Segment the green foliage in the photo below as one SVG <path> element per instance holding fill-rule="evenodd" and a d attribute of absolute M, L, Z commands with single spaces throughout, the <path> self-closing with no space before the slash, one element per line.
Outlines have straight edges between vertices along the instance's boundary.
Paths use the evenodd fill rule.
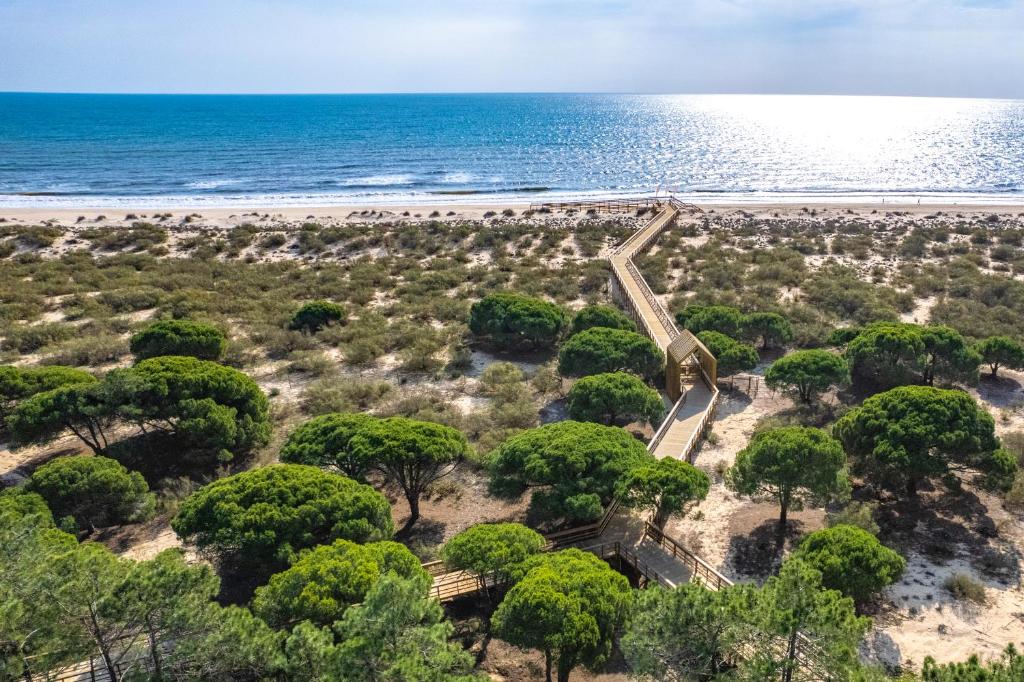
<path fill-rule="evenodd" d="M 568 317 L 564 309 L 555 304 L 520 294 L 505 292 L 490 294 L 471 306 L 469 328 L 476 336 L 489 338 L 496 346 L 509 349 L 520 348 L 524 345 L 536 348 L 552 348 L 567 326 Z"/>
<path fill-rule="evenodd" d="M 542 550 L 546 542 L 543 536 L 521 524 L 513 523 L 483 523 L 472 526 L 456 535 L 443 546 L 441 556 L 449 568 L 468 571 L 476 575 L 484 588 L 489 592 L 486 581 L 491 578 L 498 584 L 509 582 L 518 574 L 522 563 Z"/>
<path fill-rule="evenodd" d="M 104 383 L 121 385 L 122 402 L 116 409 L 124 419 L 160 432 L 176 449 L 200 456 L 215 452 L 221 460 L 245 453 L 268 442 L 270 434 L 269 403 L 261 389 L 251 378 L 239 371 L 219 364 L 190 357 L 166 356 L 147 359 L 130 368 L 111 372 Z"/>
<path fill-rule="evenodd" d="M 223 332 L 213 325 L 189 320 L 163 320 L 148 326 L 131 337 L 130 348 L 138 360 L 160 356 L 189 356 L 204 360 L 220 361 L 227 350 L 227 341 Z"/>
<path fill-rule="evenodd" d="M 410 516 L 404 528 L 409 529 L 419 518 L 419 502 L 422 495 L 434 482 L 451 472 L 456 464 L 471 452 L 464 434 L 449 426 L 402 417 L 391 417 L 367 422 L 353 435 L 349 443 L 354 459 L 365 462 L 384 473 L 388 480 L 402 488 L 410 509 Z"/>
<path fill-rule="evenodd" d="M 413 682 L 469 682 L 482 679 L 473 670 L 473 657 L 457 642 L 452 642 L 453 628 L 444 618 L 444 612 L 439 602 L 426 596 L 429 581 L 421 579 L 405 579 L 391 573 L 382 576 L 368 593 L 363 603 L 348 608 L 342 619 L 334 624 L 333 631 L 304 622 L 294 629 L 286 644 L 289 668 L 287 679 L 305 682 L 328 680 L 339 682 L 363 682 L 370 680 Z"/>
<path fill-rule="evenodd" d="M 729 488 L 741 494 L 777 502 L 780 507 L 780 532 L 785 525 L 788 509 L 800 510 L 805 503 L 820 505 L 849 493 L 849 487 L 845 466 L 845 458 L 841 444 L 822 430 L 812 428 L 792 426 L 773 429 L 755 434 L 746 448 L 737 454 L 734 465 L 726 472 L 726 483 Z"/>
<path fill-rule="evenodd" d="M 917 382 L 922 370 L 925 345 L 918 325 L 890 322 L 879 322 L 865 326 L 847 345 L 845 353 L 854 377 L 882 386 L 892 386 Z"/>
<path fill-rule="evenodd" d="M 791 341 L 794 335 L 792 324 L 780 314 L 771 312 L 756 312 L 745 315 L 742 319 L 740 326 L 740 336 L 752 342 L 761 341 L 761 348 L 765 350 L 775 348 Z"/>
<path fill-rule="evenodd" d="M 737 339 L 741 334 L 744 321 L 744 316 L 740 310 L 732 307 L 720 305 L 704 306 L 688 305 L 683 310 L 676 314 L 676 319 L 679 324 L 695 334 L 707 331 L 715 332 Z"/>
<path fill-rule="evenodd" d="M 943 586 L 956 600 L 963 601 L 970 601 L 980 604 L 985 604 L 987 599 L 984 585 L 967 574 L 961 573 L 954 573 L 944 581 Z"/>
<path fill-rule="evenodd" d="M 665 411 L 663 400 L 658 392 L 644 384 L 638 377 L 622 372 L 615 372 L 586 376 L 574 383 L 568 394 L 568 411 L 570 418 L 579 421 L 593 421 L 609 425 L 621 422 L 645 421 L 654 424 L 659 423 Z"/>
<path fill-rule="evenodd" d="M 1000 367 L 1016 370 L 1024 369 L 1024 345 L 1006 336 L 993 336 L 982 340 L 974 346 L 974 350 L 981 356 L 983 363 L 988 365 L 992 376 L 996 377 Z"/>
<path fill-rule="evenodd" d="M 716 358 L 718 374 L 722 376 L 726 376 L 740 371 L 753 369 L 759 361 L 758 353 L 754 347 L 736 340 L 724 334 L 714 331 L 702 331 L 696 336 Z"/>
<path fill-rule="evenodd" d="M 565 376 L 578 376 L 621 371 L 631 372 L 651 381 L 662 372 L 664 365 L 664 355 L 652 340 L 635 332 L 599 327 L 594 327 L 574 335 L 563 344 L 559 354 L 559 372 Z"/>
<path fill-rule="evenodd" d="M 44 499 L 37 493 L 28 491 L 25 487 L 14 487 L 0 490 L 0 526 L 12 526 L 23 521 L 27 520 L 41 528 L 54 528 L 54 518 Z"/>
<path fill-rule="evenodd" d="M 989 482 L 995 486 L 1006 486 L 1013 478 L 1017 463 L 1004 451 L 999 451 L 992 417 L 965 392 L 922 386 L 905 386 L 872 396 L 837 422 L 833 430 L 854 462 L 856 471 L 886 486 L 904 486 L 909 495 L 916 494 L 918 483 L 942 476 L 954 468 L 972 467 L 997 476 Z"/>
<path fill-rule="evenodd" d="M 68 428 L 99 455 L 108 448 L 110 431 L 118 423 L 133 423 L 153 438 L 161 439 L 165 449 L 187 454 L 191 457 L 209 459 L 212 454 L 223 460 L 264 444 L 270 439 L 269 405 L 266 397 L 252 379 L 237 370 L 211 362 L 189 357 L 166 356 L 147 359 L 130 368 L 113 370 L 100 382 L 67 385 L 35 395 L 21 402 L 7 421 L 17 444 L 48 441 Z"/>
<path fill-rule="evenodd" d="M 580 309 L 575 315 L 572 322 L 572 334 L 578 333 L 593 327 L 601 327 L 618 329 L 637 332 L 636 323 L 618 309 L 608 305 L 589 305 Z"/>
<path fill-rule="evenodd" d="M 864 604 L 884 588 L 899 579 L 906 567 L 906 562 L 899 554 L 881 544 L 874 535 L 858 527 L 847 525 L 837 525 L 817 531 L 805 537 L 789 560 L 800 559 L 822 574 L 822 584 L 825 588 L 837 590 L 850 597 L 858 604 Z"/>
<path fill-rule="evenodd" d="M 346 318 L 346 312 L 343 306 L 327 301 L 319 300 L 305 303 L 293 314 L 288 327 L 293 330 L 315 333 L 319 331 L 330 324 L 343 323 Z"/>
<path fill-rule="evenodd" d="M 117 421 L 116 405 L 120 401 L 108 382 L 86 382 L 69 384 L 33 395 L 19 403 L 10 414 L 7 421 L 14 445 L 19 446 L 34 443 L 47 442 L 66 430 L 70 430 L 98 455 L 105 451 L 109 443 L 108 434 Z"/>
<path fill-rule="evenodd" d="M 749 635 L 754 594 L 746 585 L 714 591 L 695 583 L 684 583 L 670 590 L 657 586 L 637 592 L 631 620 L 621 640 L 620 646 L 632 672 L 643 680 L 718 680 L 732 670 L 739 651 Z"/>
<path fill-rule="evenodd" d="M 628 581 L 595 556 L 576 548 L 532 557 L 523 566 L 523 577 L 507 594 L 492 617 L 493 631 L 497 636 L 520 648 L 541 650 L 545 656 L 548 678 L 555 667 L 559 682 L 568 682 L 571 671 L 581 664 L 592 670 L 598 669 L 610 656 L 615 639 L 625 621 L 632 597 Z"/>
<path fill-rule="evenodd" d="M 847 344 L 846 355 L 853 377 L 880 386 L 892 386 L 915 383 L 934 384 L 936 380 L 948 383 L 960 382 L 973 384 L 977 379 L 977 368 L 982 360 L 957 331 L 945 326 L 925 326 L 895 322 L 878 322 L 866 326 Z"/>
<path fill-rule="evenodd" d="M 966 662 L 945 664 L 939 664 L 931 657 L 926 657 L 921 673 L 922 682 L 1016 682 L 1024 678 L 1024 658 L 1011 643 L 998 660 L 983 663 L 977 655 L 972 655 Z"/>
<path fill-rule="evenodd" d="M 710 490 L 710 479 L 706 473 L 686 462 L 670 458 L 664 458 L 652 463 L 636 467 L 625 474 L 617 485 L 617 498 L 628 506 L 653 512 L 656 525 L 663 525 L 671 515 L 684 513 L 690 503 L 704 499 Z"/>
<path fill-rule="evenodd" d="M 389 541 L 374 542 L 362 545 L 340 538 L 329 545 L 322 545 L 304 552 L 290 568 L 271 577 L 268 584 L 257 589 L 253 602 L 253 611 L 272 626 L 281 627 L 305 620 L 318 625 L 328 625 L 341 618 L 348 607 L 362 601 L 370 590 L 384 574 L 394 574 L 404 578 L 427 577 L 418 560 L 404 545 Z"/>
<path fill-rule="evenodd" d="M 86 371 L 74 368 L 60 366 L 26 367 L 8 365 L 0 367 L 0 428 L 3 421 L 17 403 L 38 393 L 45 392 L 66 385 L 92 383 L 96 381 L 95 377 Z"/>
<path fill-rule="evenodd" d="M 829 351 L 818 349 L 810 349 L 793 352 L 775 361 L 767 370 L 764 377 L 766 385 L 773 390 L 779 390 L 808 405 L 823 392 L 834 386 L 839 387 L 846 385 L 850 380 L 848 365 L 842 357 Z"/>
<path fill-rule="evenodd" d="M 155 497 L 139 472 L 130 472 L 116 460 L 98 456 L 68 456 L 55 459 L 39 467 L 30 477 L 29 489 L 41 495 L 57 518 L 72 517 L 79 529 L 86 530 L 144 520 L 152 513 L 155 507 Z"/>
<path fill-rule="evenodd" d="M 878 507 L 878 502 L 869 502 L 851 501 L 840 510 L 827 513 L 826 520 L 829 527 L 840 525 L 854 526 L 876 536 L 880 533 L 880 525 L 874 520 L 874 515 Z"/>
<path fill-rule="evenodd" d="M 370 462 L 356 456 L 351 446 L 351 440 L 359 431 L 377 418 L 361 413 L 329 413 L 311 419 L 301 424 L 289 435 L 280 452 L 280 461 L 287 463 L 304 464 L 322 467 L 330 467 L 355 480 L 362 481 L 370 467 Z"/>
<path fill-rule="evenodd" d="M 794 679 L 801 664 L 797 654 L 801 634 L 816 646 L 815 663 L 832 675 L 841 676 L 858 668 L 858 645 L 870 623 L 869 619 L 856 616 L 852 600 L 833 590 L 822 589 L 820 573 L 799 560 L 785 561 L 778 575 L 769 579 L 761 590 L 756 611 L 750 617 L 757 625 L 757 636 L 752 640 L 753 646 L 741 666 L 742 678 L 754 680 Z"/>
<path fill-rule="evenodd" d="M 490 456 L 491 490 L 501 496 L 518 497 L 529 488 L 535 488 L 530 504 L 549 517 L 586 521 L 598 518 L 614 495 L 616 485 L 630 470 L 653 461 L 644 446 L 623 429 L 582 422 L 562 421 L 527 430 L 506 440 Z"/>
<path fill-rule="evenodd" d="M 231 561 L 265 570 L 285 566 L 303 549 L 338 539 L 365 542 L 387 539 L 394 532 L 388 501 L 372 488 L 342 476 L 304 465 L 282 464 L 252 470 L 223 478 L 204 486 L 184 500 L 171 525 L 179 536 L 216 555 L 223 561 Z"/>

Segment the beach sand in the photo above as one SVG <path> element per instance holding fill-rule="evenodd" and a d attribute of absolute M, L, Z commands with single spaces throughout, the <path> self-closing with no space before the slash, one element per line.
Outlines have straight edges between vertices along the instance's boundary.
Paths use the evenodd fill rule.
<path fill-rule="evenodd" d="M 511 210 L 518 216 L 531 207 L 529 202 L 496 204 L 453 203 L 449 204 L 363 205 L 191 208 L 148 208 L 141 204 L 139 208 L 0 208 L 0 217 L 11 223 L 35 224 L 47 222 L 63 225 L 86 224 L 127 224 L 135 220 L 151 220 L 156 216 L 167 216 L 163 222 L 177 223 L 192 215 L 191 220 L 212 226 L 227 227 L 247 222 L 357 222 L 406 219 L 481 220 L 489 213 L 502 218 L 502 211 Z M 824 202 L 790 203 L 694 203 L 708 213 L 727 213 L 742 212 L 754 217 L 873 215 L 898 214 L 907 216 L 973 214 L 1015 215 L 1024 213 L 1024 202 L 1017 204 L 898 203 L 886 202 L 828 203 Z"/>

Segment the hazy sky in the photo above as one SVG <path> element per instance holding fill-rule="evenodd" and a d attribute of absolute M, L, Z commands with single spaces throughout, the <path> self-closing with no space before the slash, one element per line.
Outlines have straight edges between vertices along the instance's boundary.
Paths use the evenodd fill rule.
<path fill-rule="evenodd" d="M 380 92 L 549 91 L 811 93 L 1024 97 L 1024 0 L 166 0 L 0 0 L 0 90 L 107 92 Z"/>

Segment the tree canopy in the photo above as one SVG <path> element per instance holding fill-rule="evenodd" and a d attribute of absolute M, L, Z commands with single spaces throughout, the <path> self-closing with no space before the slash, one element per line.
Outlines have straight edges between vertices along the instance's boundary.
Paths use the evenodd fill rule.
<path fill-rule="evenodd" d="M 921 674 L 922 682 L 1018 682 L 1024 678 L 1024 658 L 1011 643 L 998 659 L 983 663 L 977 655 L 972 655 L 967 661 L 947 664 L 939 664 L 930 656 L 925 658 Z"/>
<path fill-rule="evenodd" d="M 822 430 L 808 427 L 789 426 L 764 431 L 755 435 L 746 448 L 737 454 L 734 465 L 726 472 L 726 483 L 729 488 L 741 494 L 775 501 L 780 507 L 779 530 L 783 532 L 789 509 L 800 510 L 805 503 L 820 505 L 849 491 L 842 445 Z"/>
<path fill-rule="evenodd" d="M 308 622 L 299 624 L 288 639 L 286 649 L 289 655 L 287 679 L 302 682 L 329 680 L 336 682 L 365 682 L 369 680 L 412 682 L 469 682 L 482 679 L 473 670 L 473 656 L 458 642 L 451 641 L 454 629 L 444 618 L 444 610 L 439 602 L 426 596 L 429 581 L 419 578 L 403 578 L 392 572 L 382 576 L 368 592 L 364 601 L 347 609 L 342 619 L 335 622 L 332 628 L 319 628 Z"/>
<path fill-rule="evenodd" d="M 392 573 L 404 578 L 419 576 L 426 579 L 427 574 L 421 567 L 419 559 L 403 545 L 390 541 L 373 542 L 361 545 L 347 540 L 339 539 L 328 545 L 322 545 L 302 553 L 294 564 L 285 571 L 273 575 L 267 585 L 257 588 L 253 602 L 253 611 L 271 625 L 280 628 L 306 619 L 318 625 L 328 625 L 341 618 L 348 607 L 362 601 L 381 576 Z"/>
<path fill-rule="evenodd" d="M 24 367 L 11 365 L 0 366 L 0 428 L 4 428 L 4 420 L 18 402 L 39 393 L 48 391 L 65 385 L 94 383 L 98 380 L 90 373 L 77 368 L 58 366 Z"/>
<path fill-rule="evenodd" d="M 1024 369 L 1024 345 L 1006 336 L 993 336 L 982 340 L 974 346 L 974 350 L 980 355 L 983 363 L 989 366 L 991 372 L 991 376 L 996 377 L 1000 367 L 1016 370 Z"/>
<path fill-rule="evenodd" d="M 724 334 L 714 331 L 702 331 L 697 334 L 698 338 L 716 358 L 718 374 L 725 376 L 741 371 L 753 369 L 759 361 L 759 357 L 754 347 L 736 340 Z"/>
<path fill-rule="evenodd" d="M 223 357 L 227 349 L 227 340 L 223 332 L 214 325 L 190 320 L 176 319 L 155 322 L 133 335 L 130 341 L 130 349 L 138 360 L 160 356 L 189 356 L 204 360 L 218 361 Z"/>
<path fill-rule="evenodd" d="M 760 341 L 762 350 L 772 349 L 789 342 L 793 339 L 793 328 L 788 319 L 777 313 L 771 312 L 756 312 L 745 315 L 742 319 L 740 326 L 740 336 L 754 343 Z"/>
<path fill-rule="evenodd" d="M 449 426 L 402 417 L 389 417 L 368 422 L 351 437 L 350 445 L 354 458 L 367 463 L 383 472 L 387 478 L 401 488 L 409 506 L 410 516 L 404 528 L 409 529 L 420 517 L 419 502 L 424 492 L 435 482 L 452 471 L 455 465 L 471 451 L 463 433 Z"/>
<path fill-rule="evenodd" d="M 876 322 L 863 327 L 848 343 L 845 352 L 853 377 L 883 387 L 917 383 L 932 385 L 937 381 L 949 383 L 957 382 L 972 383 L 977 380 L 977 369 L 981 361 L 980 355 L 971 348 L 957 331 L 945 326 L 926 326 L 897 322 Z"/>
<path fill-rule="evenodd" d="M 1012 479 L 1016 471 L 1016 461 L 1004 451 L 999 450 L 992 417 L 965 392 L 924 386 L 902 386 L 870 397 L 838 421 L 832 429 L 854 461 L 856 471 L 886 486 L 903 486 L 908 494 L 915 495 L 921 482 L 967 466 L 989 474 L 992 485 L 1002 486 Z"/>
<path fill-rule="evenodd" d="M 489 593 L 486 579 L 491 578 L 497 583 L 509 583 L 524 561 L 541 551 L 546 542 L 543 536 L 521 524 L 513 523 L 481 523 L 470 527 L 451 538 L 442 549 L 441 556 L 448 568 L 464 570 L 475 574 L 485 591 Z"/>
<path fill-rule="evenodd" d="M 500 495 L 518 497 L 529 488 L 536 488 L 530 503 L 550 517 L 586 521 L 598 518 L 614 495 L 616 485 L 624 475 L 636 467 L 654 461 L 643 444 L 621 428 L 574 421 L 562 421 L 527 430 L 506 440 L 488 457 L 492 491 Z"/>
<path fill-rule="evenodd" d="M 563 345 L 559 354 L 559 372 L 565 376 L 583 376 L 602 373 L 625 371 L 641 376 L 649 381 L 655 378 L 662 372 L 664 365 L 664 354 L 652 340 L 638 333 L 625 330 L 600 327 L 593 327 L 570 337 Z"/>
<path fill-rule="evenodd" d="M 510 292 L 489 294 L 471 306 L 469 326 L 473 334 L 490 339 L 495 345 L 506 348 L 518 348 L 524 345 L 535 348 L 552 348 L 568 324 L 568 315 L 560 306 L 538 299 Z"/>
<path fill-rule="evenodd" d="M 665 411 L 664 404 L 660 394 L 645 384 L 639 377 L 623 372 L 612 372 L 583 377 L 574 383 L 568 394 L 568 411 L 570 418 L 579 421 L 592 421 L 610 425 L 622 422 L 644 421 L 655 424 L 660 421 Z"/>
<path fill-rule="evenodd" d="M 766 385 L 773 390 L 779 390 L 790 395 L 796 400 L 808 405 L 819 395 L 832 387 L 840 387 L 849 383 L 850 379 L 848 365 L 842 356 L 822 349 L 810 349 L 793 352 L 775 361 L 767 370 L 764 377 Z"/>
<path fill-rule="evenodd" d="M 97 454 L 104 454 L 111 443 L 109 436 L 117 424 L 133 424 L 164 451 L 206 461 L 214 456 L 223 461 L 267 443 L 270 434 L 269 403 L 257 384 L 245 374 L 214 362 L 179 356 L 162 356 L 144 360 L 133 367 L 113 370 L 98 382 L 70 384 L 34 395 L 18 404 L 8 419 L 14 442 L 20 444 L 49 441 L 68 428 Z"/>
<path fill-rule="evenodd" d="M 377 418 L 361 413 L 328 413 L 311 419 L 301 424 L 289 435 L 280 452 L 280 460 L 286 463 L 307 464 L 324 468 L 330 467 L 355 480 L 362 481 L 370 468 L 370 463 L 355 455 L 351 446 L 351 441 L 358 431 Z"/>
<path fill-rule="evenodd" d="M 856 604 L 864 604 L 884 588 L 899 579 L 906 567 L 906 562 L 898 553 L 886 547 L 872 534 L 860 528 L 850 525 L 837 525 L 811 533 L 804 537 L 791 558 L 801 560 L 821 573 L 824 588 L 836 590 L 853 599 Z"/>
<path fill-rule="evenodd" d="M 125 420 L 158 432 L 178 448 L 203 453 L 216 453 L 223 460 L 265 444 L 270 437 L 269 404 L 264 393 L 252 379 L 240 371 L 209 361 L 179 356 L 165 356 L 143 360 L 132 368 L 111 371 L 106 382 L 123 382 L 128 386 L 121 391 L 123 402 L 115 409 Z"/>
<path fill-rule="evenodd" d="M 676 319 L 679 324 L 695 334 L 707 331 L 716 332 L 734 338 L 739 338 L 741 333 L 745 315 L 739 310 L 730 306 L 718 305 L 705 306 L 689 305 L 676 314 Z"/>
<path fill-rule="evenodd" d="M 708 494 L 710 487 L 710 479 L 706 473 L 686 462 L 670 458 L 665 458 L 633 468 L 622 477 L 617 486 L 617 498 L 628 506 L 653 512 L 656 525 L 663 525 L 671 515 L 683 513 L 689 504 L 704 499 Z"/>
<path fill-rule="evenodd" d="M 318 300 L 305 303 L 294 313 L 289 323 L 290 329 L 312 333 L 317 332 L 331 324 L 343 322 L 346 318 L 346 312 L 344 306 L 328 301 Z"/>
<path fill-rule="evenodd" d="M 115 460 L 99 456 L 68 456 L 54 459 L 35 470 L 29 480 L 29 489 L 41 495 L 56 518 L 72 517 L 78 529 L 85 530 L 143 520 L 151 514 L 155 506 L 155 497 L 139 472 L 131 472 Z"/>
<path fill-rule="evenodd" d="M 372 488 L 342 476 L 304 465 L 280 464 L 251 470 L 217 480 L 199 489 L 183 501 L 171 525 L 179 536 L 216 555 L 223 561 L 273 568 L 286 566 L 303 549 L 343 539 L 361 543 L 389 538 L 394 533 L 390 509 L 386 498 Z"/>
<path fill-rule="evenodd" d="M 497 636 L 519 647 L 539 650 L 545 655 L 547 681 L 551 680 L 552 668 L 556 669 L 558 682 L 568 682 L 571 671 L 580 664 L 596 670 L 610 657 L 614 641 L 625 621 L 632 596 L 628 581 L 595 555 L 574 548 L 531 557 L 523 566 L 523 577 L 509 591 L 492 617 L 493 629 Z"/>
<path fill-rule="evenodd" d="M 575 334 L 593 327 L 601 327 L 619 329 L 637 332 L 636 324 L 624 313 L 615 307 L 604 305 L 589 305 L 580 309 L 573 318 L 571 332 Z"/>

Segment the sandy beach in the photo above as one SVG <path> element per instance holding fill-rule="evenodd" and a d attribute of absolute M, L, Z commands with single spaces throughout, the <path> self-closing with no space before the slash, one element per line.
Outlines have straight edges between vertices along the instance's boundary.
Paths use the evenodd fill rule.
<path fill-rule="evenodd" d="M 155 209 L 142 206 L 138 208 L 0 208 L 0 218 L 12 223 L 35 224 L 47 222 L 63 225 L 86 224 L 127 224 L 135 220 L 152 220 L 158 216 L 164 216 L 163 222 L 193 221 L 220 227 L 228 227 L 247 222 L 294 222 L 317 221 L 334 223 L 416 219 L 477 220 L 492 217 L 506 217 L 501 214 L 510 210 L 519 216 L 532 205 L 526 201 L 489 204 L 460 203 L 391 205 L 385 204 L 314 206 L 240 207 Z M 754 217 L 777 217 L 819 215 L 861 215 L 896 214 L 908 216 L 974 214 L 1018 215 L 1024 212 L 1024 202 L 1013 204 L 902 203 L 887 201 L 846 203 L 817 202 L 797 203 L 694 203 L 706 212 L 719 214 L 742 212 Z"/>

